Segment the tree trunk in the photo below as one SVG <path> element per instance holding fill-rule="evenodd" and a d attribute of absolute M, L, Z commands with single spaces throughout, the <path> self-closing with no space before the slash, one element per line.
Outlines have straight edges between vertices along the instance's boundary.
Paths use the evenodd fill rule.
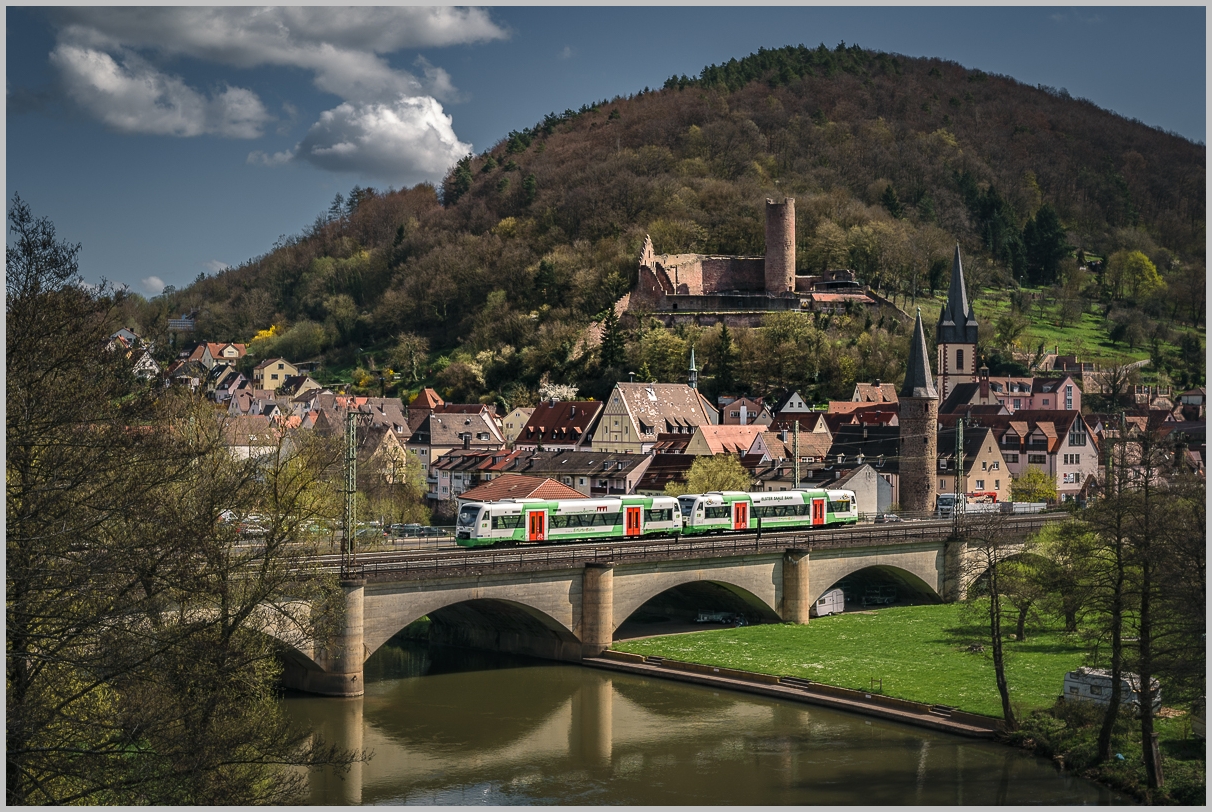
<path fill-rule="evenodd" d="M 990 580 L 990 632 L 997 687 L 1001 698 L 1005 728 L 1009 732 L 1017 729 L 1017 723 L 1011 706 L 1006 677 L 1001 627 L 1001 614 L 999 588 L 997 574 L 997 562 L 989 568 Z"/>
<path fill-rule="evenodd" d="M 1019 643 L 1026 639 L 1025 630 L 1025 624 L 1030 607 L 1030 602 L 1020 605 L 1017 619 L 1016 630 L 1016 638 Z"/>
<path fill-rule="evenodd" d="M 1115 570 L 1110 610 L 1111 654 L 1111 693 L 1098 738 L 1097 758 L 1100 763 L 1111 758 L 1111 742 L 1112 734 L 1120 706 L 1121 696 L 1123 606 L 1124 598 L 1124 584 L 1125 576 L 1123 554 L 1123 541 L 1117 530 L 1115 542 L 1114 564 Z"/>

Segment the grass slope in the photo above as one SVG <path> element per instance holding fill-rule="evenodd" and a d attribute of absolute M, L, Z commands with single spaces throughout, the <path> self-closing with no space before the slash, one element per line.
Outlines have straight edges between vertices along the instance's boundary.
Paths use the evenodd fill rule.
<path fill-rule="evenodd" d="M 970 643 L 986 642 L 974 607 L 958 604 L 900 607 L 815 619 L 807 626 L 779 625 L 756 626 L 619 642 L 613 648 L 629 652 L 779 675 L 796 676 L 846 688 L 870 690 L 872 678 L 882 679 L 883 694 L 915 701 L 950 705 L 972 712 L 1000 717 L 1001 709 L 990 655 L 968 651 Z M 1064 673 L 1082 664 L 1085 654 L 1076 637 L 1053 631 L 1030 632 L 1024 643 L 1007 642 L 1007 673 L 1013 702 L 1023 711 L 1050 706 L 1061 692 Z"/>

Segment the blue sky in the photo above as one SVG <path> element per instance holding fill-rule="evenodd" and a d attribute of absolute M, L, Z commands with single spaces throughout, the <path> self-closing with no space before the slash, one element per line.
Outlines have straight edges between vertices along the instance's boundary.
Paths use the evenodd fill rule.
<path fill-rule="evenodd" d="M 637 7 L 341 8 L 9 8 L 7 12 L 7 198 L 19 192 L 37 215 L 53 219 L 61 237 L 82 243 L 81 266 L 86 280 L 108 279 L 149 295 L 268 251 L 279 236 L 298 233 L 355 184 L 384 189 L 440 180 L 450 163 L 470 148 L 478 152 L 553 111 L 661 85 L 671 74 L 695 75 L 706 65 L 785 45 L 850 44 L 913 56 L 935 56 L 1033 84 L 1054 86 L 1124 115 L 1201 142 L 1206 138 L 1206 20 L 1204 7 L 848 7 Z"/>

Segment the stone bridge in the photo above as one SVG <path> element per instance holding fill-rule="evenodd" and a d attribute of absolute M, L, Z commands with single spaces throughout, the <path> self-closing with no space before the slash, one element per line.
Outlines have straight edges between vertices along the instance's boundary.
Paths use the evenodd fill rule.
<path fill-rule="evenodd" d="M 916 522 L 883 527 L 867 525 L 827 531 L 724 537 L 706 540 L 564 545 L 503 551 L 462 550 L 367 562 L 358 577 L 344 580 L 345 608 L 344 631 L 318 649 L 296 643 L 284 656 L 286 686 L 323 695 L 354 696 L 362 694 L 363 663 L 381 646 L 415 620 L 431 617 L 431 639 L 444 643 L 574 662 L 609 648 L 619 627 L 649 601 L 674 589 L 691 587 L 712 590 L 758 621 L 808 624 L 810 606 L 845 577 L 871 567 L 925 599 L 952 601 L 965 598 L 968 586 L 988 567 L 989 553 L 953 536 L 950 522 Z M 999 559 L 1021 552 L 1022 540 L 1065 514 L 1010 517 L 993 557 Z"/>

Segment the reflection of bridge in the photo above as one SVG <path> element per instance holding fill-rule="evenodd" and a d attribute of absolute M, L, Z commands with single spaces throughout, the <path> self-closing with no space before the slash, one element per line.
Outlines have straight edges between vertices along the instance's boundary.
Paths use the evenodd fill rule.
<path fill-rule="evenodd" d="M 765 620 L 807 624 L 811 605 L 827 590 L 857 571 L 877 567 L 918 594 L 944 600 L 960 600 L 979 572 L 964 541 L 953 539 L 951 522 L 911 522 L 883 527 L 860 526 L 804 533 L 758 534 L 702 539 L 579 544 L 505 550 L 473 550 L 401 555 L 367 561 L 359 578 L 343 581 L 345 609 L 344 630 L 319 651 L 294 650 L 287 655 L 286 685 L 322 695 L 361 695 L 363 663 L 379 647 L 414 620 L 430 616 L 432 638 L 446 643 L 573 662 L 608 649 L 619 626 L 647 602 L 671 589 L 706 582 Z M 1024 538 L 1066 514 L 1006 517 L 1002 526 L 1009 537 Z"/>

